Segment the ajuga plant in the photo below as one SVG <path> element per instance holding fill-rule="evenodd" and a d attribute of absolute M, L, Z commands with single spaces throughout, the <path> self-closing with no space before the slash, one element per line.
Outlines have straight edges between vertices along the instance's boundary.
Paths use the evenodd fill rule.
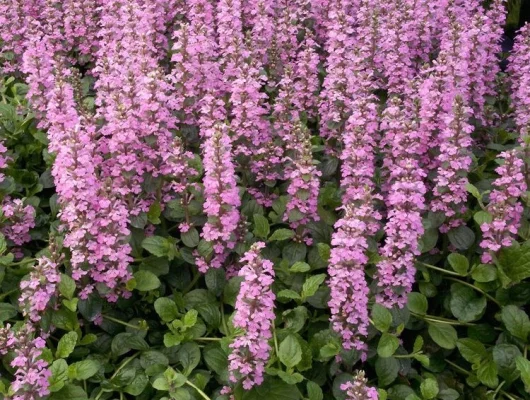
<path fill-rule="evenodd" d="M 16 400 L 118 399 L 161 400 L 324 400 L 385 400 L 530 399 L 529 320 L 526 307 L 530 300 L 530 138 L 530 30 L 527 25 L 517 33 L 511 54 L 500 53 L 507 12 L 513 20 L 517 2 L 466 0 L 155 0 L 0 0 L 0 398 Z"/>

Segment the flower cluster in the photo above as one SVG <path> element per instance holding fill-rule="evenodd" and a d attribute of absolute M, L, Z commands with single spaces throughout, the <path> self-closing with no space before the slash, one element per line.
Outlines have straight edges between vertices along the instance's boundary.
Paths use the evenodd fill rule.
<path fill-rule="evenodd" d="M 36 322 L 40 321 L 42 313 L 47 309 L 50 308 L 50 304 L 53 298 L 57 296 L 58 284 L 61 279 L 58 269 L 59 256 L 53 252 L 50 257 L 46 256 L 42 256 L 37 260 L 37 264 L 30 273 L 28 279 L 21 281 L 20 287 L 21 291 L 19 302 L 23 310 L 23 315 L 28 316 L 31 321 Z"/>
<path fill-rule="evenodd" d="M 261 241 L 253 244 L 251 248 L 240 260 L 244 264 L 238 275 L 244 278 L 235 304 L 236 312 L 232 321 L 235 327 L 241 329 L 243 333 L 237 337 L 230 346 L 232 352 L 229 356 L 230 381 L 235 382 L 242 378 L 243 387 L 248 390 L 254 386 L 262 384 L 265 367 L 270 355 L 271 348 L 269 341 L 272 337 L 272 326 L 275 316 L 273 311 L 275 296 L 270 288 L 275 276 L 272 262 L 261 257 L 260 250 L 266 246 Z"/>
<path fill-rule="evenodd" d="M 210 267 L 219 268 L 226 259 L 229 251 L 235 247 L 234 233 L 240 218 L 238 208 L 241 202 L 235 176 L 234 165 L 232 159 L 232 149 L 231 140 L 228 134 L 228 127 L 224 124 L 219 124 L 214 127 L 214 133 L 206 139 L 203 148 L 203 153 L 205 174 L 204 179 L 204 211 L 208 218 L 208 222 L 204 226 L 202 233 L 204 239 L 213 243 L 214 258 L 208 262 L 202 259 L 197 259 L 197 265 L 202 272 L 206 272 Z"/>
<path fill-rule="evenodd" d="M 480 244 L 483 249 L 487 250 L 481 257 L 482 262 L 487 263 L 492 261 L 492 254 L 498 251 L 502 247 L 507 247 L 512 244 L 514 235 L 516 235 L 519 227 L 523 211 L 523 207 L 518 198 L 526 191 L 526 184 L 523 172 L 524 161 L 521 159 L 517 150 L 501 153 L 500 156 L 505 162 L 495 170 L 499 176 L 493 183 L 494 190 L 489 195 L 490 201 L 487 208 L 492 217 L 492 221 L 483 223 L 481 227 L 483 234 L 483 239 Z"/>
<path fill-rule="evenodd" d="M 46 345 L 45 340 L 39 336 L 35 337 L 35 330 L 31 325 L 27 324 L 14 333 L 9 325 L 0 329 L 0 354 L 5 354 L 9 351 L 13 351 L 15 356 L 10 365 L 15 369 L 15 379 L 12 383 L 10 388 L 14 393 L 11 398 L 14 400 L 37 400 L 49 394 L 49 382 L 48 380 L 51 375 L 47 362 L 41 358 L 42 352 Z"/>
<path fill-rule="evenodd" d="M 346 400 L 378 400 L 379 398 L 378 394 L 376 389 L 367 385 L 368 382 L 365 376 L 364 371 L 358 371 L 352 380 L 345 383 L 340 386 L 341 390 L 346 391 Z"/>
<path fill-rule="evenodd" d="M 29 205 L 24 205 L 24 202 L 20 199 L 11 199 L 10 197 L 6 197 L 3 202 L 1 207 L 3 215 L 6 221 L 2 226 L 0 230 L 7 238 L 17 245 L 21 245 L 30 241 L 31 239 L 29 232 L 35 225 L 35 210 L 33 206 Z"/>

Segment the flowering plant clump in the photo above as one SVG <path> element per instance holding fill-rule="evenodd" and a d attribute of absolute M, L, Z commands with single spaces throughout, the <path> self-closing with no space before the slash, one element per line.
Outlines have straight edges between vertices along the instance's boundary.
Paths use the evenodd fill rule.
<path fill-rule="evenodd" d="M 15 400 L 170 400 L 324 400 L 387 400 L 528 399 L 530 391 L 530 325 L 527 305 L 530 299 L 530 30 L 518 1 L 404 0 L 117 0 L 0 0 L 0 398 Z"/>

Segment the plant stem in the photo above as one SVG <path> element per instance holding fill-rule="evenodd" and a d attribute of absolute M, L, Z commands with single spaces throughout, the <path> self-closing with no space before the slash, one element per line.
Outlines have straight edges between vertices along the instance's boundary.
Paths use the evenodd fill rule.
<path fill-rule="evenodd" d="M 415 313 L 410 313 L 413 315 L 418 318 L 428 322 L 433 322 L 452 325 L 459 326 L 473 326 L 477 324 L 470 323 L 466 323 L 448 319 L 439 317 L 437 317 L 430 315 L 423 315 Z"/>
<path fill-rule="evenodd" d="M 102 316 L 103 318 L 108 320 L 125 326 L 130 328 L 143 331 L 144 330 L 149 330 L 147 329 L 149 328 L 145 329 L 142 327 L 136 326 L 123 321 L 113 317 L 106 315 L 102 314 Z"/>
<path fill-rule="evenodd" d="M 0 300 L 2 300 L 6 297 L 18 291 L 18 289 L 13 289 L 5 293 L 0 294 Z"/>
<path fill-rule="evenodd" d="M 273 337 L 274 341 L 275 352 L 279 369 L 281 369 L 281 365 L 279 357 L 279 349 L 275 326 L 274 321 L 272 324 Z"/>
<path fill-rule="evenodd" d="M 500 383 L 496 389 L 493 394 L 493 398 L 495 399 L 497 395 L 498 393 L 499 395 L 499 393 L 506 382 L 507 381 L 504 381 Z"/>
<path fill-rule="evenodd" d="M 455 272 L 451 271 L 429 264 L 424 263 L 419 261 L 417 261 L 417 263 L 423 266 L 449 275 L 451 275 L 460 277 L 463 276 Z"/>
<path fill-rule="evenodd" d="M 191 381 L 187 380 L 185 383 L 195 389 L 199 394 L 202 397 L 206 400 L 211 400 L 211 398 L 205 394 L 202 390 L 192 383 Z"/>
<path fill-rule="evenodd" d="M 223 339 L 219 338 L 204 337 L 200 337 L 200 338 L 193 339 L 196 341 L 220 341 Z"/>
<path fill-rule="evenodd" d="M 457 279 L 451 278 L 447 278 L 448 280 L 456 282 L 462 284 L 471 288 L 482 294 L 487 298 L 493 302 L 500 307 L 502 307 L 500 303 L 493 297 L 481 289 L 467 282 Z"/>
<path fill-rule="evenodd" d="M 109 379 L 110 380 L 111 380 L 126 366 L 137 357 L 140 353 L 139 351 L 128 358 L 124 360 Z M 102 389 L 98 394 L 95 399 L 96 400 L 100 400 L 101 396 L 106 392 Z"/>

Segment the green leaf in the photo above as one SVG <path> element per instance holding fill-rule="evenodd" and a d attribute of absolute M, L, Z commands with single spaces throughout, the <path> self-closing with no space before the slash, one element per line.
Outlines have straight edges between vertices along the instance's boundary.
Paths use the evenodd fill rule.
<path fill-rule="evenodd" d="M 312 381 L 308 381 L 306 385 L 307 389 L 307 394 L 308 400 L 323 400 L 324 396 L 321 388 L 319 385 Z"/>
<path fill-rule="evenodd" d="M 469 338 L 462 338 L 457 341 L 457 346 L 463 358 L 472 364 L 479 364 L 486 358 L 488 354 L 484 345 L 480 342 L 476 340 Z"/>
<path fill-rule="evenodd" d="M 9 303 L 0 303 L 0 322 L 3 322 L 16 316 L 18 313 L 17 309 L 11 304 Z"/>
<path fill-rule="evenodd" d="M 302 359 L 302 349 L 300 344 L 294 335 L 288 335 L 281 343 L 279 347 L 279 358 L 282 363 L 289 368 L 295 367 Z"/>
<path fill-rule="evenodd" d="M 296 300 L 301 299 L 301 297 L 298 293 L 293 290 L 289 289 L 284 289 L 277 293 L 278 298 L 288 299 L 292 299 Z"/>
<path fill-rule="evenodd" d="M 187 377 L 182 374 L 176 372 L 172 367 L 168 367 L 163 374 L 163 375 L 166 379 L 168 383 L 171 387 L 180 387 L 184 385 L 187 380 Z"/>
<path fill-rule="evenodd" d="M 473 217 L 476 223 L 480 226 L 486 223 L 491 223 L 493 219 L 491 214 L 485 211 L 479 211 L 475 213 Z"/>
<path fill-rule="evenodd" d="M 151 204 L 151 205 L 147 213 L 147 217 L 149 221 L 153 224 L 160 224 L 161 220 L 160 219 L 161 211 L 162 211 L 160 203 L 156 201 Z"/>
<path fill-rule="evenodd" d="M 193 342 L 188 342 L 183 345 L 179 350 L 177 354 L 177 360 L 181 363 L 183 370 L 184 375 L 188 376 L 199 363 L 200 361 L 201 355 L 199 346 Z"/>
<path fill-rule="evenodd" d="M 167 255 L 169 251 L 170 245 L 169 241 L 165 238 L 160 236 L 151 236 L 144 239 L 142 243 L 142 247 L 150 253 L 158 257 L 163 257 Z"/>
<path fill-rule="evenodd" d="M 448 388 L 449 389 L 444 389 L 440 391 L 438 395 L 438 399 L 443 400 L 456 400 L 460 399 L 460 393 L 454 389 Z"/>
<path fill-rule="evenodd" d="M 424 315 L 427 313 L 428 306 L 428 302 L 426 297 L 422 294 L 417 292 L 410 292 L 407 303 L 407 308 L 412 312 L 417 314 Z"/>
<path fill-rule="evenodd" d="M 477 187 L 470 183 L 467 183 L 466 186 L 466 190 L 478 200 L 481 201 L 482 199 L 482 195 L 481 195 L 479 190 Z"/>
<path fill-rule="evenodd" d="M 314 275 L 307 278 L 304 283 L 302 289 L 302 298 L 306 298 L 314 295 L 317 291 L 321 284 L 325 281 L 326 277 L 326 274 L 317 274 L 319 275 Z"/>
<path fill-rule="evenodd" d="M 147 386 L 149 382 L 149 379 L 145 373 L 141 372 L 137 373 L 132 382 L 125 386 L 123 390 L 125 392 L 134 396 L 138 396 L 144 391 Z"/>
<path fill-rule="evenodd" d="M 454 349 L 456 345 L 458 337 L 456 331 L 454 327 L 448 324 L 439 323 L 433 322 L 428 322 L 428 332 L 431 337 L 436 344 L 443 348 L 448 349 Z"/>
<path fill-rule="evenodd" d="M 489 387 L 493 389 L 497 387 L 499 383 L 497 372 L 497 366 L 493 360 L 488 360 L 490 361 L 483 362 L 479 367 L 477 371 L 477 377 L 480 381 L 480 382 Z"/>
<path fill-rule="evenodd" d="M 530 277 L 530 240 L 520 245 L 516 243 L 507 248 L 502 248 L 498 257 L 498 266 L 501 271 L 509 280 L 508 282 L 503 282 L 503 286 L 507 287 L 509 283 L 517 283 L 529 277 Z"/>
<path fill-rule="evenodd" d="M 516 361 L 516 366 L 519 371 L 521 376 L 521 380 L 522 380 L 525 386 L 525 390 L 530 393 L 530 361 L 528 360 L 524 357 L 521 356 L 516 358 L 515 363 Z"/>
<path fill-rule="evenodd" d="M 464 256 L 460 254 L 456 253 L 451 253 L 447 258 L 450 265 L 453 269 L 454 271 L 463 276 L 466 276 L 468 272 L 469 267 L 469 263 L 468 259 Z"/>
<path fill-rule="evenodd" d="M 210 268 L 207 272 L 205 276 L 205 281 L 207 288 L 211 291 L 217 296 L 221 295 L 227 282 L 226 277 L 224 269 L 220 268 Z"/>
<path fill-rule="evenodd" d="M 113 339 L 111 345 L 111 350 L 114 356 L 120 356 L 128 352 L 133 349 L 136 350 L 148 350 L 149 346 L 142 337 L 135 334 L 131 333 L 122 332 L 117 334 Z"/>
<path fill-rule="evenodd" d="M 57 358 L 67 358 L 73 351 L 76 345 L 78 338 L 78 334 L 75 332 L 68 332 L 60 339 L 57 346 L 56 355 Z"/>
<path fill-rule="evenodd" d="M 295 385 L 298 383 L 302 382 L 305 378 L 299 373 L 292 373 L 281 370 L 277 370 L 277 375 L 285 382 L 291 385 Z"/>
<path fill-rule="evenodd" d="M 194 326 L 197 322 L 198 315 L 198 311 L 194 309 L 190 309 L 185 315 L 183 319 L 183 326 L 186 328 L 190 328 Z"/>
<path fill-rule="evenodd" d="M 161 283 L 159 279 L 156 275 L 149 271 L 145 270 L 141 270 L 134 273 L 134 278 L 136 282 L 136 289 L 140 291 L 147 291 L 154 290 L 160 287 Z"/>
<path fill-rule="evenodd" d="M 289 239 L 293 237 L 294 237 L 295 233 L 294 231 L 289 229 L 282 228 L 280 229 L 279 229 L 274 232 L 273 233 L 269 239 L 269 241 L 281 241 Z"/>
<path fill-rule="evenodd" d="M 51 376 L 49 379 L 50 384 L 49 389 L 52 392 L 56 392 L 64 387 L 65 383 L 68 379 L 68 365 L 64 359 L 58 359 L 53 362 L 50 367 Z"/>
<path fill-rule="evenodd" d="M 311 269 L 310 265 L 304 262 L 298 261 L 289 268 L 290 272 L 299 273 L 307 272 Z"/>
<path fill-rule="evenodd" d="M 516 359 L 522 355 L 522 354 L 518 347 L 512 344 L 498 344 L 494 346 L 492 353 L 493 360 L 496 365 L 498 370 L 498 374 L 509 384 L 513 382 L 519 378 L 520 374 L 516 366 Z"/>
<path fill-rule="evenodd" d="M 413 349 L 413 353 L 417 353 L 418 352 L 422 349 L 424 344 L 424 340 L 423 337 L 418 335 L 415 340 L 414 342 Z"/>
<path fill-rule="evenodd" d="M 181 239 L 184 244 L 188 247 L 193 248 L 198 246 L 200 238 L 197 229 L 193 227 L 194 228 L 190 228 L 187 232 L 181 233 Z"/>
<path fill-rule="evenodd" d="M 212 370 L 221 376 L 225 375 L 228 369 L 228 362 L 227 353 L 221 348 L 219 344 L 215 343 L 208 346 L 204 349 L 203 354 L 204 359 L 209 369 Z"/>
<path fill-rule="evenodd" d="M 397 378 L 398 374 L 400 368 L 399 363 L 395 358 L 391 357 L 389 358 L 377 358 L 375 366 L 376 373 L 379 379 L 379 386 L 386 386 L 390 384 Z"/>
<path fill-rule="evenodd" d="M 58 286 L 60 294 L 67 299 L 72 299 L 75 291 L 76 287 L 75 281 L 69 276 L 65 274 L 61 274 L 61 278 L 60 282 Z"/>
<path fill-rule="evenodd" d="M 392 316 L 390 312 L 387 308 L 375 303 L 372 309 L 372 318 L 373 324 L 379 331 L 383 332 L 387 332 L 390 327 L 392 323 Z"/>
<path fill-rule="evenodd" d="M 322 243 L 318 243 L 317 246 L 318 253 L 321 259 L 326 262 L 329 260 L 330 254 L 330 247 L 328 244 Z"/>
<path fill-rule="evenodd" d="M 277 400 L 300 400 L 301 394 L 296 385 L 291 385 L 286 383 L 280 379 L 268 376 L 265 380 L 262 385 L 254 386 L 251 390 L 247 391 L 243 390 L 242 386 L 236 387 L 234 394 L 236 400 L 262 400 L 266 399 Z"/>
<path fill-rule="evenodd" d="M 466 250 L 472 246 L 475 241 L 475 235 L 473 231 L 468 227 L 463 225 L 449 231 L 448 236 L 449 240 L 453 246 L 460 250 Z"/>
<path fill-rule="evenodd" d="M 501 313 L 501 318 L 508 331 L 514 336 L 526 342 L 528 335 L 530 332 L 530 321 L 528 315 L 523 311 L 514 305 L 504 306 Z"/>
<path fill-rule="evenodd" d="M 69 375 L 71 379 L 84 380 L 88 379 L 96 374 L 99 370 L 101 366 L 100 363 L 94 360 L 89 359 L 74 363 L 74 364 L 70 365 L 69 370 Z"/>
<path fill-rule="evenodd" d="M 254 214 L 253 219 L 254 217 L 254 230 L 253 232 L 256 237 L 260 238 L 267 239 L 268 236 L 270 232 L 270 227 L 268 219 L 262 215 L 258 214 Z"/>
<path fill-rule="evenodd" d="M 497 272 L 496 268 L 492 265 L 484 264 L 478 264 L 472 271 L 471 276 L 475 281 L 483 283 L 495 281 L 497 278 Z"/>
<path fill-rule="evenodd" d="M 391 357 L 399 347 L 399 341 L 397 337 L 391 334 L 384 332 L 379 341 L 377 351 L 379 356 L 384 358 Z"/>
<path fill-rule="evenodd" d="M 81 387 L 71 384 L 66 384 L 62 389 L 54 393 L 50 396 L 49 400 L 88 400 L 88 397 L 85 391 Z"/>
<path fill-rule="evenodd" d="M 487 302 L 485 297 L 477 294 L 474 290 L 461 284 L 456 283 L 451 286 L 451 295 L 450 306 L 453 314 L 460 322 L 470 322 L 479 319 L 484 313 L 486 308 Z"/>
<path fill-rule="evenodd" d="M 424 399 L 429 400 L 436 398 L 439 392 L 439 388 L 438 383 L 435 379 L 429 378 L 428 378 L 421 382 L 420 389 L 422 395 Z"/>
<path fill-rule="evenodd" d="M 155 310 L 160 317 L 164 322 L 170 322 L 177 318 L 179 314 L 178 309 L 176 303 L 172 299 L 165 297 L 161 297 L 156 299 L 154 305 Z"/>

